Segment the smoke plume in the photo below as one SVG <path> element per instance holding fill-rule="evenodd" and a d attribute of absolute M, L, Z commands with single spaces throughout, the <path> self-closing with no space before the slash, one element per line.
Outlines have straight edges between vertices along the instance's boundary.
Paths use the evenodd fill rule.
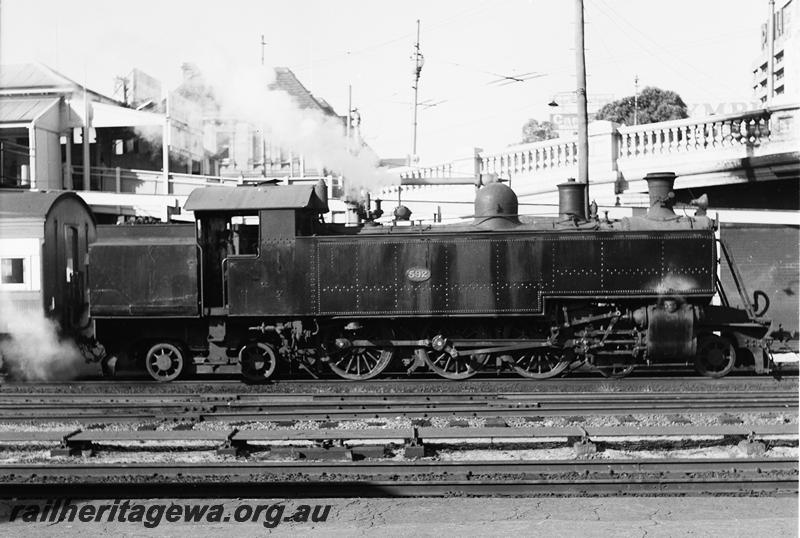
<path fill-rule="evenodd" d="M 274 72 L 270 69 L 261 71 L 249 69 L 226 73 L 224 78 L 215 76 L 213 72 L 206 78 L 214 89 L 214 94 L 220 103 L 222 115 L 245 119 L 256 126 L 265 127 L 268 138 L 272 144 L 302 155 L 312 167 L 320 170 L 324 167 L 344 176 L 349 195 L 363 191 L 374 192 L 399 182 L 398 175 L 379 167 L 377 156 L 368 148 L 359 147 L 355 140 L 346 138 L 342 119 L 327 116 L 317 109 L 300 107 L 293 97 L 281 90 L 269 90 L 269 85 L 273 80 Z"/>
<path fill-rule="evenodd" d="M 5 293 L 0 295 L 0 364 L 12 379 L 27 381 L 60 381 L 74 379 L 83 373 L 87 373 L 87 366 L 83 357 L 73 341 L 60 338 L 56 322 L 45 317 L 41 310 L 29 311 L 16 307 Z M 90 371 L 97 373 L 96 364 Z"/>

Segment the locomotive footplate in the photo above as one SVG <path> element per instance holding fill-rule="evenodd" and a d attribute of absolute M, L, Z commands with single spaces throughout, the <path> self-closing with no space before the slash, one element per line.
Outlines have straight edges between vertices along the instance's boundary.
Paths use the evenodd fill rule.
<path fill-rule="evenodd" d="M 549 341 L 534 340 L 522 341 L 510 339 L 487 340 L 483 339 L 478 340 L 466 339 L 447 340 L 451 347 L 468 350 L 470 354 L 483 354 L 507 352 L 538 348 L 548 348 L 553 346 Z M 376 347 L 374 348 L 402 347 L 425 348 L 432 347 L 432 340 L 369 340 L 365 339 L 348 341 L 344 346 L 361 348 Z M 337 346 L 341 347 L 337 341 Z"/>

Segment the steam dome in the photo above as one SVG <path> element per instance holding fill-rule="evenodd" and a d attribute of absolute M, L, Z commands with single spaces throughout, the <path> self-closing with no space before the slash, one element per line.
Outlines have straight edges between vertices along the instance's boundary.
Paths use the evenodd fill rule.
<path fill-rule="evenodd" d="M 511 188 L 501 183 L 490 183 L 480 189 L 477 193 L 474 206 L 474 224 L 478 225 L 485 223 L 495 226 L 507 226 L 519 224 L 518 215 L 518 200 L 517 196 Z"/>

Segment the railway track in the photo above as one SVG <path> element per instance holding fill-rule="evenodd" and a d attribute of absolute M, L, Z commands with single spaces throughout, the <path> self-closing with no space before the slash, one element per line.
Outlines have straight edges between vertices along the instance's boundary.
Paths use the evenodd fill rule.
<path fill-rule="evenodd" d="M 453 462 L 420 461 L 412 462 L 383 461 L 367 462 L 277 462 L 202 464 L 77 464 L 5 465 L 0 468 L 0 491 L 17 498 L 66 496 L 122 497 L 223 497 L 227 496 L 328 497 L 446 496 L 453 495 L 607 495 L 630 494 L 696 495 L 705 494 L 796 495 L 798 491 L 797 459 L 758 458 L 754 459 L 691 459 L 579 461 L 571 460 L 502 462 L 492 461 Z"/>
<path fill-rule="evenodd" d="M 225 376 L 207 375 L 175 380 L 167 384 L 161 383 L 140 374 L 121 375 L 114 378 L 100 378 L 88 377 L 70 381 L 36 381 L 28 382 L 9 380 L 0 383 L 0 389 L 43 389 L 52 388 L 67 389 L 71 387 L 90 388 L 119 387 L 124 389 L 158 387 L 162 390 L 203 385 L 232 388 L 242 391 L 250 389 L 260 392 L 281 387 L 309 385 L 313 386 L 376 387 L 388 385 L 407 386 L 438 386 L 452 388 L 458 386 L 521 386 L 529 389 L 580 386 L 595 387 L 604 383 L 616 383 L 627 389 L 665 383 L 678 385 L 687 384 L 715 387 L 736 386 L 744 384 L 770 386 L 780 383 L 798 383 L 798 370 L 793 368 L 774 376 L 750 375 L 744 372 L 734 373 L 719 379 L 695 375 L 677 375 L 671 370 L 635 371 L 623 379 L 611 379 L 600 377 L 593 373 L 574 374 L 568 378 L 556 378 L 537 380 L 491 375 L 478 376 L 464 380 L 449 380 L 436 376 L 385 376 L 364 381 L 335 378 L 315 379 L 307 378 L 272 380 L 268 385 L 246 385 L 239 376 Z"/>
<path fill-rule="evenodd" d="M 469 417 L 531 417 L 580 415 L 612 415 L 638 413 L 729 412 L 797 412 L 798 394 L 796 390 L 775 391 L 661 392 L 573 392 L 371 393 L 142 393 L 125 394 L 113 393 L 0 392 L 0 422 L 43 421 L 67 421 L 90 422 L 161 420 L 166 419 L 199 421 L 222 420 L 265 420 L 276 421 L 360 419 L 400 417 L 427 418 L 434 416 Z"/>

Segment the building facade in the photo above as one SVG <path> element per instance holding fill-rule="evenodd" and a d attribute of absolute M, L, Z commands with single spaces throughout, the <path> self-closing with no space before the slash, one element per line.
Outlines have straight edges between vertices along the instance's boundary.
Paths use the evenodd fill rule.
<path fill-rule="evenodd" d="M 800 28 L 800 0 L 768 0 L 767 19 L 761 26 L 760 52 L 752 67 L 752 87 L 754 98 L 767 107 L 775 102 L 787 102 L 795 100 L 800 96 Z"/>

